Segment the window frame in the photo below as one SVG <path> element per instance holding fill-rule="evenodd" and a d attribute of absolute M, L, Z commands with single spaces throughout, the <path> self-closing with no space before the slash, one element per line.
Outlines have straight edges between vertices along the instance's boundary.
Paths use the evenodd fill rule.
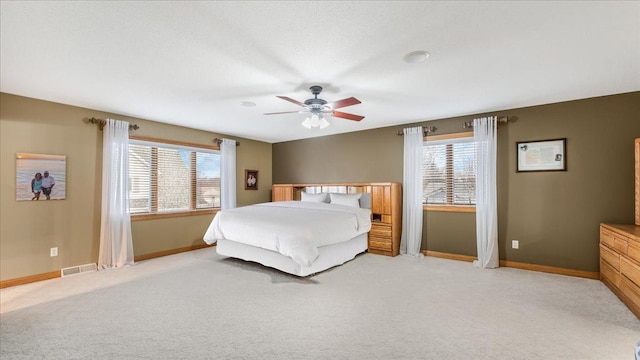
<path fill-rule="evenodd" d="M 423 210 L 426 211 L 451 212 L 470 213 L 476 213 L 476 206 L 463 205 L 443 204 L 437 204 L 439 205 L 431 204 L 423 204 Z M 423 138 L 423 143 L 426 143 L 430 141 L 451 140 L 456 139 L 473 137 L 475 133 L 471 132 L 465 132 L 448 134 L 438 135 L 428 135 Z"/>
<path fill-rule="evenodd" d="M 196 180 L 192 174 L 190 181 L 190 210 L 183 210 L 168 212 L 154 212 L 138 214 L 130 214 L 131 222 L 135 221 L 170 218 L 189 216 L 196 216 L 214 214 L 220 211 L 220 208 L 197 209 L 195 203 L 193 187 L 196 186 Z M 184 146 L 184 147 L 207 150 L 220 151 L 220 146 L 216 145 L 207 145 L 171 140 L 142 136 L 135 136 L 131 135 L 128 140 L 148 142 L 178 146 Z M 152 201 L 152 210 L 157 211 L 157 201 Z M 195 161 L 195 157 L 192 153 L 191 160 L 192 165 Z M 156 181 L 156 177 L 152 175 L 151 182 Z M 152 167 L 158 167 L 155 163 Z M 157 151 L 151 153 L 156 153 L 157 157 Z M 157 192 L 155 196 L 157 199 Z"/>

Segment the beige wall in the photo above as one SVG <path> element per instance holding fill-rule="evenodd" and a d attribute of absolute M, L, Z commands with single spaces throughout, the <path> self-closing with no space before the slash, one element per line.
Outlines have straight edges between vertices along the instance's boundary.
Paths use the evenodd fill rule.
<path fill-rule="evenodd" d="M 101 133 L 95 125 L 87 125 L 81 119 L 88 117 L 105 118 L 109 117 L 129 121 L 141 127 L 134 135 L 209 145 L 218 134 L 92 110 L 0 93 L 0 280 L 4 280 L 54 271 L 63 268 L 97 261 L 100 229 Z M 17 152 L 67 155 L 67 184 L 65 200 L 31 202 L 15 200 L 15 156 Z M 184 247 L 202 243 L 201 239 L 213 215 L 183 217 L 132 222 L 134 253 L 140 255 Z M 242 144 L 237 149 L 237 199 L 240 206 L 270 200 L 272 144 L 237 138 Z M 245 191 L 243 185 L 244 169 L 260 170 L 260 182 L 258 191 Z M 49 257 L 50 247 L 59 247 L 59 257 Z"/>
<path fill-rule="evenodd" d="M 640 92 L 496 112 L 491 114 L 517 116 L 519 120 L 499 128 L 498 186 L 499 190 L 499 238 L 501 259 L 591 271 L 598 271 L 598 226 L 600 222 L 633 223 L 633 139 L 640 136 Z M 101 133 L 97 127 L 81 122 L 84 117 L 111 117 L 131 121 L 141 126 L 136 135 L 207 144 L 218 134 L 0 93 L 0 281 L 58 270 L 64 267 L 96 262 L 99 242 L 101 143 Z M 272 172 L 274 183 L 384 181 L 402 182 L 402 138 L 394 134 L 404 126 L 392 127 L 276 144 L 270 144 L 239 138 L 242 144 L 238 149 L 238 205 L 269 201 Z M 67 155 L 67 200 L 34 203 L 15 201 L 15 156 L 17 152 Z M 198 244 L 213 215 L 133 222 L 134 252 L 140 255 Z M 475 219 L 473 214 L 425 212 L 423 239 L 423 249 L 475 256 Z M 567 137 L 568 172 L 515 173 L 515 142 Z M 465 131 L 460 124 L 482 114 L 420 123 L 438 127 L 437 134 Z M 260 191 L 245 191 L 242 183 L 245 168 L 260 170 Z M 511 239 L 520 239 L 520 250 L 509 249 Z M 49 247 L 59 246 L 59 257 L 49 257 Z"/>
<path fill-rule="evenodd" d="M 633 142 L 640 134 L 640 92 L 480 114 L 297 141 L 273 144 L 273 183 L 383 181 L 402 182 L 402 138 L 394 133 L 406 126 L 419 125 L 437 126 L 437 134 L 466 131 L 461 127 L 462 122 L 484 115 L 516 116 L 518 121 L 499 127 L 498 186 L 499 237 L 500 259 L 589 271 L 599 271 L 598 228 L 600 222 L 633 223 L 634 207 L 634 165 Z M 422 249 L 476 256 L 475 214 L 433 212 L 425 212 Z M 568 172 L 516 173 L 515 142 L 538 140 L 567 137 L 567 152 Z M 520 240 L 520 250 L 510 249 L 512 239 Z"/>

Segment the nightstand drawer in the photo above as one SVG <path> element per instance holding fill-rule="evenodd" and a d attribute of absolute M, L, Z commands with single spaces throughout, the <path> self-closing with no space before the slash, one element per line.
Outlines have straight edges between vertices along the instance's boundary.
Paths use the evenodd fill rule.
<path fill-rule="evenodd" d="M 390 226 L 387 226 L 373 225 L 373 223 L 370 231 L 370 235 L 384 237 L 391 237 L 392 233 L 392 230 Z"/>
<path fill-rule="evenodd" d="M 392 243 L 391 238 L 382 238 L 373 236 L 369 236 L 369 247 L 374 249 L 387 250 L 391 250 L 392 248 Z"/>

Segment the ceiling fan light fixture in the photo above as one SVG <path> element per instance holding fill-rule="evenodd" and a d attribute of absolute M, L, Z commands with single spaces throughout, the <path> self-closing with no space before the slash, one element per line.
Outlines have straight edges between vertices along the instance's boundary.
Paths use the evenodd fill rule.
<path fill-rule="evenodd" d="M 330 125 L 330 123 L 320 114 L 315 114 L 315 113 L 305 119 L 301 124 L 304 127 L 308 129 L 316 128 L 323 129 Z"/>
<path fill-rule="evenodd" d="M 307 117 L 302 123 L 301 125 L 306 128 L 309 129 L 311 129 L 311 118 L 309 117 Z"/>
<path fill-rule="evenodd" d="M 331 124 L 323 117 L 320 118 L 320 123 L 319 128 L 322 129 L 323 129 L 329 126 Z"/>
<path fill-rule="evenodd" d="M 405 62 L 412 63 L 417 63 L 424 62 L 430 55 L 427 51 L 421 50 L 417 51 L 413 51 L 406 54 L 403 58 Z"/>
<path fill-rule="evenodd" d="M 312 128 L 316 128 L 320 127 L 320 119 L 319 115 L 315 114 L 312 114 L 310 119 L 310 123 Z"/>

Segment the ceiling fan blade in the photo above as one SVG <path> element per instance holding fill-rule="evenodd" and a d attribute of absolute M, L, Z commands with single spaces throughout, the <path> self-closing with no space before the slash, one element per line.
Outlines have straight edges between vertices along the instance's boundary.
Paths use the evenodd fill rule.
<path fill-rule="evenodd" d="M 347 98 L 330 103 L 326 104 L 329 106 L 333 109 L 337 109 L 340 108 L 354 105 L 359 104 L 362 102 L 360 101 L 354 97 L 349 97 L 351 98 Z"/>
<path fill-rule="evenodd" d="M 305 104 L 298 101 L 285 96 L 276 96 L 279 98 L 290 102 L 295 104 L 299 106 L 305 107 Z"/>
<path fill-rule="evenodd" d="M 359 121 L 365 118 L 363 116 L 353 114 L 336 111 L 333 111 L 332 116 L 335 117 L 351 120 L 355 121 Z"/>
<path fill-rule="evenodd" d="M 304 112 L 302 111 L 287 111 L 285 112 L 278 112 L 266 113 L 263 115 L 269 115 L 282 114 L 299 113 Z"/>

